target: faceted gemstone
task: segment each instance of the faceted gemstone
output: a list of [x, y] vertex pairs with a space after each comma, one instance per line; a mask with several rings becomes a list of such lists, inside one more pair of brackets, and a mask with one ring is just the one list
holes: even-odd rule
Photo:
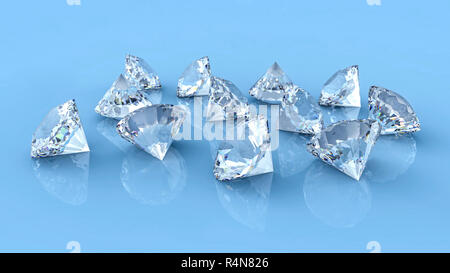
[[280, 104], [287, 90], [285, 90], [293, 84], [289, 77], [285, 73], [277, 63], [275, 62], [257, 82], [253, 85], [249, 91], [250, 95], [260, 100], [265, 102], [270, 103]]
[[[292, 86], [287, 89], [288, 91], [282, 102], [282, 107], [280, 108], [279, 129], [281, 130], [309, 134], [314, 134], [320, 131], [322, 127], [322, 113], [318, 105], [312, 96], [307, 92], [297, 86]], [[292, 88], [292, 91], [288, 90]]]
[[170, 146], [173, 141], [173, 137], [178, 133], [183, 122], [187, 114], [185, 107], [165, 104], [158, 104], [138, 109], [131, 113], [118, 122], [117, 126], [117, 130], [120, 136], [162, 161]]
[[200, 96], [209, 95], [211, 84], [211, 75], [209, 57], [203, 57], [193, 62], [193, 63], [188, 66], [181, 76], [178, 81], [177, 94], [178, 97], [185, 97]]
[[80, 119], [77, 107], [74, 100], [70, 100], [54, 108], [50, 111], [35, 131], [32, 138], [31, 153], [31, 157], [35, 158], [84, 152], [88, 152], [89, 149], [83, 128]]
[[325, 128], [319, 133], [313, 136], [310, 142], [307, 146], [309, 152], [353, 178], [359, 180], [365, 167], [370, 152], [380, 133], [381, 127], [378, 122], [371, 120], [351, 120], [349, 121], [343, 121], [335, 123]]
[[266, 173], [273, 172], [273, 167], [269, 132], [267, 119], [262, 115], [255, 115], [237, 120], [237, 128], [245, 128], [244, 132], [237, 136], [237, 140], [229, 140], [222, 142], [219, 146], [216, 157], [214, 171], [215, 178], [221, 181], [225, 181], [257, 175]]
[[381, 87], [371, 86], [369, 93], [369, 118], [380, 122], [382, 126], [381, 134], [394, 134], [420, 131], [420, 124], [415, 112], [409, 103], [400, 95], [390, 90]]
[[361, 107], [360, 98], [359, 75], [358, 67], [359, 66], [355, 65], [338, 71], [324, 84], [319, 101], [319, 104], [325, 106], [338, 106], [357, 107]]
[[131, 55], [127, 55], [126, 57], [124, 77], [131, 83], [131, 85], [135, 86], [138, 90], [157, 89], [161, 88], [160, 80], [158, 76], [154, 70], [141, 58]]
[[135, 87], [130, 85], [128, 81], [121, 74], [119, 77], [105, 94], [103, 98], [99, 101], [95, 109], [97, 113], [103, 116], [111, 118], [120, 119], [124, 117], [128, 114], [140, 108], [152, 105], [152, 104], [148, 98], [146, 93], [142, 91], [138, 91]]
[[240, 90], [230, 81], [215, 77], [213, 78], [210, 95], [208, 103], [206, 110], [206, 117], [208, 121], [219, 121], [224, 120], [233, 119], [237, 117], [243, 117], [249, 112], [249, 107], [246, 98], [242, 96]]

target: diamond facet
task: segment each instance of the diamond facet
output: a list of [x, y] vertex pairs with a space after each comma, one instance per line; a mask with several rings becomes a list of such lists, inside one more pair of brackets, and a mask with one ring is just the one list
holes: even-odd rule
[[357, 107], [361, 106], [360, 98], [359, 75], [359, 70], [357, 65], [355, 65], [338, 71], [324, 84], [319, 101], [319, 104], [325, 106], [336, 106]]
[[245, 135], [238, 136], [237, 140], [231, 140], [222, 142], [219, 146], [215, 162], [214, 172], [215, 178], [221, 181], [225, 181], [257, 175], [266, 173], [273, 172], [273, 167], [269, 132], [267, 119], [262, 115], [253, 115], [255, 116], [238, 119], [237, 123], [237, 127], [245, 128]]
[[128, 81], [121, 74], [119, 77], [105, 94], [103, 98], [99, 101], [95, 109], [96, 112], [101, 115], [106, 117], [120, 119], [124, 117], [128, 114], [140, 108], [152, 105], [152, 104], [148, 98], [146, 93], [142, 91], [138, 91], [135, 87], [130, 85]]
[[170, 146], [173, 141], [173, 137], [177, 134], [187, 114], [185, 107], [165, 104], [158, 104], [139, 109], [131, 113], [122, 119], [117, 125], [117, 130], [120, 136], [162, 161]]
[[[281, 108], [280, 109], [280, 118], [279, 129], [281, 130], [309, 134], [314, 134], [320, 131], [322, 127], [322, 113], [318, 105], [311, 95], [306, 91], [297, 86], [293, 86], [286, 89], [287, 93], [283, 99]], [[294, 91], [290, 91], [291, 88]]]
[[415, 132], [420, 130], [420, 124], [415, 112], [405, 98], [393, 91], [381, 87], [371, 86], [369, 93], [369, 118], [380, 122], [382, 126], [381, 134], [389, 134], [408, 133]]
[[131, 55], [127, 55], [126, 57], [124, 77], [131, 83], [131, 85], [135, 86], [138, 90], [157, 89], [161, 88], [161, 85], [159, 77], [153, 69], [141, 58]]
[[208, 121], [218, 121], [232, 119], [236, 117], [244, 117], [248, 113], [249, 109], [248, 103], [246, 98], [242, 96], [240, 90], [230, 81], [215, 77], [213, 78], [210, 95], [208, 103], [206, 110], [206, 117]]
[[275, 62], [257, 82], [253, 85], [249, 91], [250, 95], [254, 97], [259, 100], [270, 103], [280, 104], [287, 90], [286, 89], [293, 84], [289, 77], [285, 73], [278, 64]]
[[33, 134], [31, 149], [31, 157], [35, 158], [84, 152], [88, 152], [89, 149], [83, 128], [80, 119], [77, 107], [74, 100], [70, 100], [54, 108], [49, 112]]
[[349, 121], [343, 121], [335, 123], [325, 128], [319, 133], [313, 136], [310, 142], [307, 146], [309, 152], [353, 178], [359, 180], [365, 167], [370, 152], [380, 133], [381, 127], [378, 122], [371, 120], [351, 120]]
[[209, 57], [202, 57], [189, 65], [178, 80], [177, 95], [179, 97], [185, 97], [200, 96], [209, 95], [211, 84], [211, 75]]

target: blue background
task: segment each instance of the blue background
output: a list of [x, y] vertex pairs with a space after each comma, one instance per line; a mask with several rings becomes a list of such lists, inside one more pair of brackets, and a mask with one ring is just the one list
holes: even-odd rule
[[[380, 6], [370, 5], [364, 0], [340, 1], [101, 1], [81, 0], [81, 5], [68, 5], [65, 0], [53, 1], [4, 1], [0, 13], [0, 53], [1, 123], [0, 251], [44, 251], [69, 252], [65, 245], [70, 241], [79, 241], [82, 252], [117, 251], [173, 252], [180, 251], [369, 252], [366, 246], [371, 241], [377, 241], [383, 252], [412, 251], [450, 251], [449, 119], [448, 111], [450, 70], [449, 1], [382, 1]], [[213, 161], [208, 141], [182, 141], [173, 144], [170, 155], [173, 164], [165, 166], [131, 147], [113, 143], [114, 134], [108, 135], [108, 121], [94, 112], [95, 105], [123, 69], [124, 59], [127, 52], [142, 57], [158, 72], [163, 84], [162, 102], [176, 103], [176, 85], [178, 77], [190, 62], [205, 55], [210, 56], [213, 74], [233, 81], [248, 97], [248, 89], [275, 60], [295, 82], [318, 98], [322, 84], [337, 70], [353, 64], [359, 64], [362, 100], [361, 117], [367, 114], [367, 89], [374, 84], [400, 92], [412, 104], [422, 123], [422, 131], [402, 138], [382, 137], [375, 147], [361, 181], [357, 183], [304, 152], [305, 137], [282, 132], [280, 147], [273, 155], [275, 172], [243, 183], [226, 185], [216, 182], [212, 174]], [[91, 151], [88, 165], [77, 167], [72, 160], [86, 163], [86, 157], [44, 161], [39, 169], [29, 155], [32, 132], [51, 108], [72, 98], [76, 99]]]

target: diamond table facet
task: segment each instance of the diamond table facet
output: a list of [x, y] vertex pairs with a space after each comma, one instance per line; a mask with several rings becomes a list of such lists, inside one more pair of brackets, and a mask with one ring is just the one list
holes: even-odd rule
[[163, 160], [169, 148], [173, 141], [173, 138], [179, 131], [187, 114], [185, 107], [166, 104], [158, 104], [139, 109], [131, 113], [122, 119], [117, 125], [117, 130], [120, 136], [157, 158]]
[[80, 119], [77, 107], [74, 100], [70, 100], [65, 103], [58, 106], [52, 109], [43, 120], [34, 133], [32, 138], [31, 153], [31, 157], [35, 158], [51, 156], [84, 152], [89, 152], [89, 149], [83, 128]]
[[353, 178], [359, 180], [364, 170], [370, 152], [380, 133], [381, 127], [378, 122], [371, 120], [352, 120], [350, 121], [343, 121], [335, 123], [323, 129], [320, 133], [313, 136], [310, 142], [307, 146], [309, 152]]
[[153, 69], [141, 58], [131, 55], [126, 56], [124, 77], [131, 83], [131, 85], [135, 86], [138, 90], [157, 89], [161, 88], [161, 85], [159, 77]]
[[177, 92], [177, 97], [183, 97], [202, 96], [209, 95], [211, 84], [211, 75], [209, 57], [203, 57], [193, 62], [193, 63], [188, 66], [181, 76], [178, 81]]
[[371, 86], [369, 93], [369, 119], [378, 120], [382, 124], [381, 134], [389, 134], [410, 133], [415, 132], [420, 130], [420, 122], [413, 109], [406, 99], [393, 91], [381, 87]]
[[319, 101], [319, 104], [325, 106], [334, 106], [357, 107], [361, 107], [360, 97], [359, 76], [359, 70], [357, 64], [344, 69], [337, 71], [324, 85], [322, 89], [321, 94]]
[[259, 100], [269, 103], [280, 104], [287, 90], [287, 88], [293, 84], [291, 80], [285, 73], [278, 64], [275, 62], [266, 72], [249, 90], [249, 94]]

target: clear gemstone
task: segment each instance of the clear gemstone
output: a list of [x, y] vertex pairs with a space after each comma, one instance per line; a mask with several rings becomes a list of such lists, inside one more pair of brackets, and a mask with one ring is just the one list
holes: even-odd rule
[[84, 152], [88, 152], [89, 149], [83, 128], [80, 119], [77, 107], [74, 100], [70, 100], [65, 103], [58, 106], [52, 109], [43, 120], [34, 133], [32, 138], [31, 153], [31, 157], [35, 158]]
[[181, 76], [178, 81], [177, 94], [178, 97], [185, 97], [200, 96], [209, 95], [211, 84], [211, 75], [209, 57], [203, 57], [193, 62], [193, 63], [188, 66]]
[[131, 55], [127, 55], [126, 57], [124, 77], [134, 86], [139, 90], [150, 89], [157, 89], [161, 88], [160, 80], [158, 76], [154, 70], [141, 58]]
[[158, 104], [139, 109], [131, 113], [121, 120], [117, 125], [117, 130], [120, 136], [162, 161], [170, 146], [173, 141], [173, 137], [178, 133], [183, 122], [187, 114], [185, 107], [165, 104]]
[[287, 89], [288, 91], [282, 102], [282, 106], [280, 109], [280, 114], [279, 129], [286, 131], [297, 132], [307, 134], [314, 134], [320, 131], [322, 127], [322, 113], [318, 105], [312, 96], [306, 91], [296, 86], [293, 86]]
[[353, 120], [349, 121], [343, 121], [335, 123], [323, 129], [320, 133], [313, 136], [308, 146], [309, 152], [353, 178], [359, 180], [365, 167], [369, 154], [379, 135], [381, 127], [378, 122], [371, 120]]
[[220, 78], [214, 77], [212, 83], [210, 95], [208, 103], [206, 110], [206, 116], [207, 120], [212, 121], [218, 121], [232, 119], [236, 117], [243, 117], [249, 112], [249, 107], [246, 98], [242, 96], [240, 91], [232, 82]]
[[262, 115], [255, 116], [238, 119], [237, 124], [237, 128], [245, 128], [244, 134], [238, 136], [236, 140], [230, 140], [222, 142], [219, 146], [215, 161], [214, 174], [216, 178], [221, 181], [226, 181], [241, 178], [253, 176], [266, 173], [273, 172], [273, 167], [269, 132], [267, 119]]
[[382, 126], [381, 134], [391, 134], [415, 132], [420, 130], [420, 124], [415, 112], [409, 103], [400, 95], [390, 90], [381, 87], [371, 86], [369, 93], [369, 118], [380, 122]]
[[359, 115], [361, 108], [357, 107], [336, 107], [334, 106], [330, 107], [320, 106], [321, 110], [323, 114], [323, 122], [324, 126], [327, 126], [336, 122], [346, 120], [354, 120], [359, 118]]
[[106, 92], [104, 96], [98, 103], [95, 109], [96, 112], [101, 115], [106, 117], [120, 119], [124, 117], [128, 114], [140, 108], [152, 105], [151, 101], [150, 101], [145, 92], [139, 91], [133, 86], [131, 86], [127, 80], [121, 74], [117, 80], [113, 84], [110, 89]]
[[277, 63], [275, 62], [257, 82], [253, 85], [249, 91], [250, 95], [262, 101], [269, 103], [273, 103], [280, 104], [287, 90], [286, 89], [293, 84], [289, 77], [285, 73]]
[[360, 98], [359, 75], [359, 70], [357, 65], [355, 65], [338, 71], [325, 83], [322, 89], [321, 94], [319, 101], [319, 105], [330, 106], [336, 106], [357, 107], [361, 106]]

